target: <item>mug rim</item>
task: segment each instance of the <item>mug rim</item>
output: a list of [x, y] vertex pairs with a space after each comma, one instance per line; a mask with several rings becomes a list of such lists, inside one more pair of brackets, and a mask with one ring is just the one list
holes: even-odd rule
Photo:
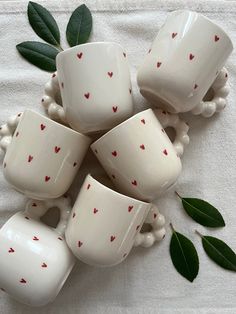
[[111, 134], [121, 127], [127, 123], [129, 123], [129, 121], [134, 119], [139, 115], [143, 114], [147, 112], [153, 112], [154, 115], [154, 112], [152, 108], [148, 108], [148, 109], [141, 111], [130, 117], [124, 121], [117, 125], [113, 128], [111, 129], [100, 137], [94, 142], [90, 145], [91, 149], [93, 149], [93, 147], [94, 147], [102, 140], [107, 136]]
[[[227, 33], [226, 33], [224, 29], [215, 22], [213, 21], [209, 18], [203, 14], [196, 11], [184, 9], [180, 10], [182, 9], [178, 10], [175, 10], [170, 13], [179, 12], [184, 12], [195, 13], [202, 18], [206, 20], [210, 23], [214, 25], [216, 28], [220, 29], [221, 32], [226, 36], [230, 43], [232, 47], [233, 50], [234, 48], [233, 43], [231, 39]], [[163, 26], [165, 23], [164, 21], [164, 23]]]
[[[27, 110], [23, 111], [22, 116], [23, 117], [25, 113], [29, 112], [35, 114], [48, 121], [65, 129], [65, 130], [82, 138], [87, 138], [90, 142], [91, 140], [91, 138], [86, 135], [83, 134], [78, 132], [73, 129], [66, 126], [58, 122], [53, 120], [46, 116], [42, 115], [42, 114], [31, 109], [25, 109]], [[19, 122], [20, 123], [21, 119]]]
[[116, 190], [113, 189], [103, 184], [92, 176], [90, 173], [88, 173], [84, 180], [84, 182], [89, 178], [96, 182], [97, 184], [103, 188], [103, 189], [108, 190], [116, 195], [124, 199], [132, 200], [133, 202], [140, 203], [142, 204], [151, 206], [152, 203], [143, 201], [129, 196], [116, 191]]
[[56, 60], [60, 54], [60, 56], [68, 54], [72, 51], [74, 50], [78, 50], [78, 47], [83, 49], [84, 47], [95, 46], [95, 47], [97, 46], [104, 45], [102, 46], [109, 45], [113, 45], [118, 47], [124, 50], [123, 46], [121, 46], [121, 44], [115, 42], [105, 41], [100, 41], [96, 42], [92, 42], [86, 43], [79, 45], [74, 46], [60, 52], [58, 54], [56, 57]]

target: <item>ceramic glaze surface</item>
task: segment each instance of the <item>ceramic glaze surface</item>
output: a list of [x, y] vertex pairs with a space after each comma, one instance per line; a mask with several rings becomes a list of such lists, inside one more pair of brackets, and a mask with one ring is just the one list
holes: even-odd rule
[[[154, 242], [162, 240], [165, 234], [164, 224], [165, 220], [154, 205], [137, 200], [118, 193], [106, 187], [88, 175], [82, 187], [72, 210], [68, 225], [66, 231], [66, 241], [76, 257], [86, 263], [97, 266], [111, 266], [121, 262], [126, 258], [133, 246], [141, 245], [147, 247], [152, 246]], [[139, 233], [145, 220], [152, 225], [152, 231], [145, 233]]]
[[[225, 32], [218, 26], [205, 17], [195, 12], [187, 11], [175, 11], [170, 14], [165, 23], [161, 28], [151, 48], [138, 72], [137, 79], [141, 94], [159, 108], [161, 106], [171, 112], [183, 112], [190, 111], [201, 102], [204, 96], [216, 78], [222, 83], [215, 90], [215, 95], [218, 106], [215, 111], [221, 111], [226, 104], [222, 99], [227, 96], [228, 92], [227, 88], [217, 91], [224, 86], [228, 76], [224, 74], [223, 81], [221, 75], [217, 78], [226, 61], [233, 49], [232, 42]], [[199, 111], [207, 111], [207, 109], [203, 108]]]
[[[75, 262], [75, 258], [69, 249], [63, 236], [67, 218], [69, 214], [70, 207], [65, 199], [57, 199], [59, 200], [45, 202], [33, 200], [29, 200], [26, 212], [19, 212], [10, 218], [0, 230], [0, 286], [1, 290], [9, 294], [17, 300], [31, 306], [41, 306], [53, 301], [59, 292], [73, 267]], [[62, 213], [58, 229], [53, 229], [45, 225], [39, 220], [39, 216], [46, 212], [47, 209], [54, 206], [59, 206]]]
[[6, 179], [17, 190], [28, 196], [38, 199], [55, 198], [60, 196], [66, 192], [70, 186], [79, 168], [91, 142], [89, 138], [57, 123], [33, 111], [27, 110], [22, 116], [12, 138], [6, 148], [6, 154], [3, 163], [3, 172]]
[[[131, 116], [133, 112], [133, 107], [131, 85], [129, 68], [126, 54], [124, 50], [120, 45], [113, 43], [100, 42], [98, 43], [90, 43], [76, 46], [58, 54], [56, 59], [57, 65], [57, 75], [54, 74], [50, 83], [46, 86], [44, 95], [42, 100], [43, 104], [54, 117], [57, 112], [60, 120], [66, 120], [74, 130], [84, 133], [88, 133], [111, 129], [113, 127]], [[55, 102], [54, 95], [57, 79], [59, 82], [62, 100], [63, 108], [59, 107]]]
[[[91, 145], [92, 150], [119, 191], [133, 197], [144, 200], [152, 200], [165, 191], [177, 180], [182, 168], [180, 157], [182, 155], [184, 145], [188, 143], [189, 139], [187, 134], [188, 126], [175, 115], [171, 115], [166, 112], [161, 110], [157, 110], [155, 115], [151, 108], [147, 110], [139, 113], [134, 116], [107, 133]], [[167, 125], [175, 128], [177, 136], [173, 146], [164, 129]], [[162, 124], [157, 120], [157, 115]]]

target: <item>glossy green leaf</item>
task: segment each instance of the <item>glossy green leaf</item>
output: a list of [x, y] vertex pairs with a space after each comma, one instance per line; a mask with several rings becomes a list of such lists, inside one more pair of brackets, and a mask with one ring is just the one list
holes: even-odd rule
[[60, 34], [58, 26], [55, 20], [49, 11], [45, 8], [39, 4], [30, 1], [28, 4], [28, 17], [30, 25], [38, 36], [47, 42], [53, 45], [59, 46], [60, 44]]
[[23, 42], [17, 45], [16, 47], [20, 54], [29, 62], [43, 70], [47, 71], [52, 72], [56, 71], [56, 64], [55, 62], [56, 56], [59, 52], [58, 50], [51, 46], [50, 45], [38, 42], [30, 41], [26, 41], [28, 42]]
[[228, 270], [235, 271], [236, 271], [236, 255], [234, 252], [226, 243], [219, 239], [214, 237], [208, 236], [204, 236], [197, 232], [202, 238], [202, 244], [205, 251], [210, 258], [217, 264], [223, 268]]
[[182, 199], [182, 204], [187, 214], [194, 220], [200, 224], [204, 226], [211, 227], [224, 227], [225, 223], [223, 218], [219, 211], [213, 206], [207, 202], [203, 200], [196, 198], [182, 198], [179, 194], [175, 193]]
[[66, 33], [67, 40], [69, 44], [71, 47], [80, 44], [86, 43], [90, 35], [92, 27], [92, 16], [90, 11], [87, 6], [84, 4], [75, 9], [75, 10], [72, 14], [69, 21], [67, 26]]
[[170, 253], [172, 261], [173, 264], [177, 271], [184, 277], [191, 282], [195, 279], [198, 273], [199, 269], [199, 261], [197, 252], [192, 242], [187, 238], [183, 235], [175, 231], [172, 226], [173, 235], [172, 233], [172, 235], [170, 245]]

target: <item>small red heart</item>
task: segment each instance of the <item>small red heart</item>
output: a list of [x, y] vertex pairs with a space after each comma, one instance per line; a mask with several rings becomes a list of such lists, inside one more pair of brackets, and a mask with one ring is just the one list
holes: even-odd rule
[[156, 219], [157, 215], [158, 214], [154, 213], [154, 219]]
[[45, 263], [44, 263], [40, 266], [43, 268], [47, 268], [47, 264]]
[[115, 179], [115, 175], [113, 174], [110, 176], [114, 179]]
[[50, 180], [50, 176], [45, 176], [45, 182], [48, 182]]
[[36, 203], [32, 203], [32, 207], [37, 207], [37, 204]]
[[20, 132], [16, 132], [16, 137], [18, 137], [19, 133]]
[[174, 39], [177, 35], [177, 33], [172, 33], [172, 38]]
[[72, 217], [73, 219], [76, 215], [77, 214], [73, 213]]
[[136, 230], [137, 231], [140, 227], [140, 225], [137, 225]]
[[112, 154], [115, 158], [117, 155], [117, 151], [113, 151]]
[[98, 209], [94, 208], [93, 211], [95, 215], [98, 211]]
[[28, 158], [28, 162], [31, 162], [33, 160], [33, 156], [29, 155]]
[[58, 240], [62, 241], [64, 240], [60, 237], [58, 237]]
[[141, 119], [141, 121], [144, 125], [146, 123], [145, 120], [146, 119]]
[[130, 95], [132, 91], [130, 87], [129, 90]]
[[196, 83], [194, 86], [194, 89], [197, 89], [198, 87], [198, 85]]
[[138, 181], [134, 180], [130, 183], [132, 183], [132, 185], [137, 186], [137, 182]]
[[149, 54], [151, 51], [151, 49], [149, 49], [148, 52]]
[[195, 56], [191, 53], [189, 55], [189, 59], [192, 60], [193, 60]]
[[39, 238], [35, 236], [33, 238], [34, 241], [39, 241]]
[[167, 157], [168, 153], [166, 149], [164, 149], [163, 152]]
[[107, 72], [108, 76], [111, 78], [113, 76], [113, 72]]
[[20, 281], [20, 283], [24, 283], [25, 285], [26, 281], [23, 277]]
[[216, 42], [220, 39], [216, 34], [214, 38], [215, 42]]
[[53, 73], [52, 77], [53, 79], [56, 75], [57, 74]]
[[114, 241], [116, 237], [112, 235], [110, 238], [110, 242], [113, 242]]
[[73, 165], [73, 167], [76, 167], [77, 166], [77, 162], [74, 162]]
[[133, 206], [129, 206], [128, 208], [128, 212], [131, 212], [133, 208]]
[[140, 144], [140, 148], [143, 150], [145, 150], [145, 147], [143, 143], [141, 146]]
[[157, 62], [157, 68], [159, 68], [161, 66], [162, 62]]
[[83, 242], [79, 241], [78, 242], [78, 247], [81, 247], [83, 244]]
[[62, 81], [61, 86], [63, 89], [64, 87], [64, 83]]
[[58, 153], [61, 149], [61, 148], [57, 146], [56, 145], [54, 149], [55, 153]]
[[25, 215], [25, 219], [29, 220], [30, 218], [26, 216]]
[[10, 253], [12, 253], [16, 251], [12, 248], [11, 248], [7, 251]]
[[85, 93], [84, 96], [86, 99], [89, 99], [90, 95], [90, 93]]
[[123, 55], [126, 59], [126, 54], [127, 53], [123, 52]]
[[77, 56], [80, 60], [82, 58], [83, 54], [82, 52], [78, 53], [77, 52]]
[[117, 112], [118, 106], [113, 106], [112, 108], [114, 113]]
[[88, 184], [87, 186], [87, 190], [89, 190], [91, 186], [91, 184]]
[[46, 126], [43, 124], [40, 125], [41, 130], [44, 130]]

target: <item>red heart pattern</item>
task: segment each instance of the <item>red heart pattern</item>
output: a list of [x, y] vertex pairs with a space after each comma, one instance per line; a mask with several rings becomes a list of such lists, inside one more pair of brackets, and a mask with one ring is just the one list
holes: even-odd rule
[[81, 59], [83, 55], [83, 53], [81, 52], [79, 53], [77, 53], [78, 60], [79, 59]]
[[85, 93], [84, 96], [86, 99], [89, 99], [90, 95], [89, 91], [88, 93]]
[[177, 35], [178, 34], [173, 32], [172, 35], [173, 40]]
[[133, 206], [128, 206], [128, 212], [131, 212], [133, 208]]
[[130, 183], [132, 183], [132, 185], [137, 186], [137, 182], [138, 181], [134, 180]]
[[77, 162], [74, 162], [73, 165], [73, 167], [76, 167], [77, 166]]
[[190, 61], [194, 59], [195, 56], [191, 53], [189, 55], [189, 59]]
[[159, 68], [162, 64], [162, 62], [157, 62], [157, 68]]
[[83, 242], [79, 241], [78, 242], [78, 247], [80, 248], [83, 244]]
[[73, 213], [72, 217], [73, 219], [76, 215], [76, 213]]
[[141, 147], [140, 148], [143, 150], [145, 150], [145, 145], [143, 144], [139, 146]]
[[61, 148], [57, 146], [56, 145], [54, 149], [55, 153], [58, 153], [61, 149]]
[[98, 209], [96, 208], [95, 209], [94, 207], [93, 212], [95, 215], [98, 211]]
[[57, 74], [53, 73], [52, 77], [53, 79], [56, 75]]
[[111, 79], [113, 75], [113, 72], [107, 72], [108, 75]]
[[112, 242], [117, 238], [113, 235], [111, 236], [110, 237], [110, 242]]
[[40, 266], [43, 268], [47, 268], [47, 265], [44, 261], [43, 264]]
[[216, 34], [214, 38], [215, 42], [219, 41], [220, 38], [219, 38]]
[[117, 155], [117, 151], [113, 151], [112, 154], [115, 158]]
[[113, 106], [112, 108], [114, 113], [116, 113], [118, 108], [118, 106]]
[[14, 253], [16, 251], [12, 248], [11, 248], [7, 251], [10, 253]]
[[33, 160], [33, 156], [29, 155], [28, 158], [28, 162], [31, 162]]
[[168, 151], [165, 149], [164, 148], [163, 153], [167, 156], [168, 155]]
[[47, 127], [43, 124], [41, 124], [40, 127], [42, 131]]
[[198, 85], [196, 83], [194, 86], [194, 89], [197, 89], [198, 87]]
[[87, 190], [89, 190], [91, 186], [91, 184], [88, 184], [87, 186]]
[[145, 120], [146, 119], [141, 119], [141, 121], [144, 125], [146, 123]]
[[39, 238], [35, 236], [33, 238], [34, 241], [39, 241]]
[[50, 176], [45, 176], [45, 182], [48, 182], [50, 180]]
[[27, 283], [25, 279], [23, 278], [21, 278], [20, 283], [26, 284]]

